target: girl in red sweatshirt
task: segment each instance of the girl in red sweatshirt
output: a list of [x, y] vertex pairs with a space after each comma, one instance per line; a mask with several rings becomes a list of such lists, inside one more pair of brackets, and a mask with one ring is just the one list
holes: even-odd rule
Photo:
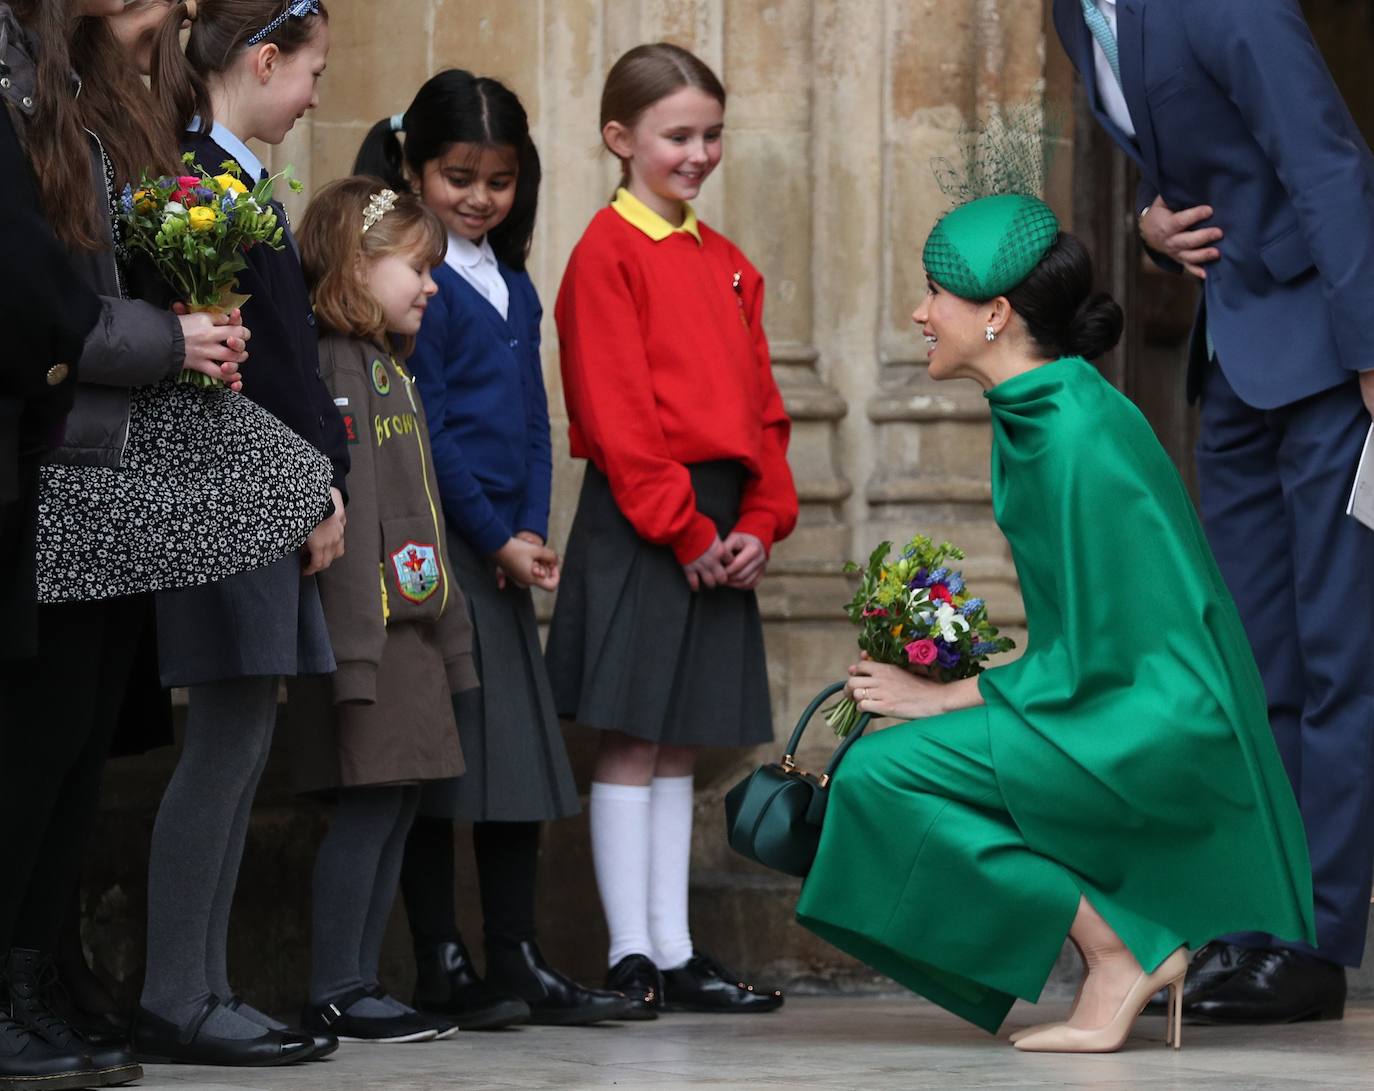
[[601, 103], [602, 139], [622, 164], [622, 184], [610, 205], [596, 214], [571, 256], [555, 306], [572, 454], [588, 464], [546, 652], [559, 712], [602, 731], [590, 804], [594, 862], [611, 940], [607, 985], [631, 996], [640, 1017], [653, 1019], [659, 1010], [768, 1011], [781, 1005], [781, 994], [744, 985], [691, 945], [687, 909], [695, 756], [702, 746], [749, 746], [773, 739], [762, 629], [754, 590], [764, 575], [770, 548], [796, 524], [798, 502], [786, 455], [790, 424], [775, 382], [762, 322], [763, 280], [737, 246], [698, 220], [690, 203], [721, 158], [725, 90], [708, 67], [688, 51], [663, 43], [637, 47], [618, 59], [608, 76]]

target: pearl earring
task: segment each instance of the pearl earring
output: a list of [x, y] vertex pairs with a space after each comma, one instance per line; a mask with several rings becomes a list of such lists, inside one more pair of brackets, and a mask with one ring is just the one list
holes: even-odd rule
[[989, 343], [995, 341], [996, 337], [996, 331], [992, 325], [988, 325], [986, 328], [986, 339]]

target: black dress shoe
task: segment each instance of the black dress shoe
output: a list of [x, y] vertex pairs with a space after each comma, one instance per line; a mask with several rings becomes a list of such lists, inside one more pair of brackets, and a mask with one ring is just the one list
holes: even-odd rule
[[1234, 974], [1185, 1007], [1184, 1014], [1187, 1022], [1206, 1024], [1274, 1024], [1343, 1018], [1347, 987], [1344, 967], [1320, 958], [1285, 949], [1271, 950], [1255, 949], [1247, 952]]
[[24, 949], [11, 949], [6, 965], [11, 1017], [49, 1045], [66, 1055], [87, 1056], [101, 1086], [116, 1086], [142, 1078], [144, 1072], [125, 1043], [96, 1045], [88, 1041], [48, 1005], [47, 998], [58, 989], [56, 968], [51, 958], [36, 951]]
[[315, 1050], [312, 1037], [285, 1031], [264, 1030], [263, 1035], [247, 1039], [222, 1038], [203, 1031], [205, 1021], [220, 1003], [217, 997], [210, 996], [200, 1011], [186, 1026], [178, 1026], [140, 1007], [136, 1014], [133, 1027], [133, 1046], [138, 1059], [144, 1063], [209, 1065], [239, 1067], [263, 1067], [294, 1063], [305, 1059]]
[[89, 1058], [83, 1054], [63, 1051], [48, 1044], [17, 1023], [0, 1014], [0, 1087], [6, 1091], [64, 1091], [68, 1089], [100, 1086], [100, 1079]]
[[477, 973], [464, 945], [457, 941], [447, 941], [431, 947], [417, 947], [415, 951], [417, 978], [412, 1006], [426, 1013], [433, 1013], [452, 1020], [463, 1030], [494, 1029], [529, 1022], [531, 1009], [523, 999], [493, 991]]
[[439, 1030], [434, 1023], [417, 1012], [407, 1013], [398, 1012], [387, 1016], [362, 1016], [349, 1014], [348, 1009], [359, 1000], [376, 995], [374, 990], [364, 987], [353, 990], [329, 1003], [307, 1006], [302, 1012], [302, 1026], [308, 1031], [334, 1034], [341, 1042], [398, 1044], [434, 1041], [438, 1036]]
[[[288, 1032], [311, 1039], [313, 1047], [312, 1052], [300, 1060], [307, 1061], [319, 1060], [336, 1052], [339, 1046], [339, 1039], [332, 1034], [325, 1032], [316, 1033], [293, 1027], [288, 1027]], [[224, 1007], [232, 1011], [238, 1011], [244, 1003], [244, 998], [234, 993], [226, 1000], [222, 1001]]]
[[[1203, 945], [1194, 955], [1189, 965], [1184, 987], [1184, 1002], [1186, 1006], [1227, 979], [1236, 972], [1249, 948], [1214, 939]], [[1168, 990], [1164, 989], [1155, 994], [1145, 1008], [1144, 1015], [1166, 1015]]]
[[649, 957], [641, 954], [630, 954], [621, 959], [608, 972], [605, 985], [608, 990], [621, 993], [630, 1004], [623, 1018], [634, 1020], [655, 1020], [663, 1006], [663, 995], [664, 987], [662, 974]]
[[529, 1005], [531, 1023], [545, 1025], [584, 1025], [607, 1020], [624, 1018], [629, 1008], [626, 998], [618, 993], [584, 987], [549, 966], [534, 940], [525, 940], [514, 946], [498, 943], [487, 943], [486, 980], [493, 989], [518, 996]]
[[738, 980], [709, 955], [695, 954], [683, 967], [663, 971], [665, 1010], [722, 1013], [759, 1013], [772, 1011], [782, 1006], [784, 999], [781, 991], [756, 989], [753, 985]]

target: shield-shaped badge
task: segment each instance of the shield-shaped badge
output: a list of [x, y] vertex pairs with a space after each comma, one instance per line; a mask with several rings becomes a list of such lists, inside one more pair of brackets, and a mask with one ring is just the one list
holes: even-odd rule
[[439, 587], [441, 577], [436, 548], [432, 545], [408, 540], [389, 556], [400, 596], [413, 603], [422, 603], [432, 596]]

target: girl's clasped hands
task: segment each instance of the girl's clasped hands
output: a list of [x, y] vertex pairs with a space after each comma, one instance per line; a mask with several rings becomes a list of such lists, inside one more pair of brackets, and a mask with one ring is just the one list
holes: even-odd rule
[[555, 551], [547, 546], [542, 537], [532, 531], [522, 530], [509, 539], [493, 556], [496, 563], [496, 582], [503, 590], [509, 581], [521, 588], [536, 587], [549, 592], [557, 589], [560, 577], [560, 559]]
[[761, 540], [755, 536], [744, 532], [734, 531], [723, 540], [717, 537], [706, 551], [695, 560], [682, 567], [692, 591], [725, 587], [741, 590], [753, 590], [761, 582], [766, 570], [768, 556]]

